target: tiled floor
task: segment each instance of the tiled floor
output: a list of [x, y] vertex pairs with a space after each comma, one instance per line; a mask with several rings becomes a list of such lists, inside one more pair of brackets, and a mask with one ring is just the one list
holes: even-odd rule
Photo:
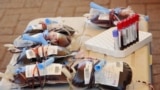
[[0, 0], [0, 71], [4, 71], [12, 55], [3, 47], [3, 44], [8, 43], [12, 43], [15, 38], [22, 33], [24, 29], [30, 20], [41, 17], [46, 17], [67, 16], [81, 16], [89, 11], [89, 2], [93, 1], [106, 7], [110, 8], [119, 7], [123, 6], [121, 7], [131, 6], [133, 10], [139, 13], [149, 15], [150, 18], [149, 23], [149, 32], [153, 33], [152, 51], [153, 57], [153, 78], [155, 90], [160, 90], [160, 59], [159, 61], [160, 55], [160, 18], [159, 20], [160, 12], [160, 0], [4, 0]]

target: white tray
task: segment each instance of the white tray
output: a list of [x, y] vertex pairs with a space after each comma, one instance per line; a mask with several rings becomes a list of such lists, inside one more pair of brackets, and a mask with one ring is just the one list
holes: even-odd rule
[[152, 34], [147, 32], [141, 31], [139, 31], [139, 41], [132, 45], [128, 47], [123, 50], [115, 50], [114, 47], [114, 40], [112, 35], [112, 31], [116, 28], [114, 27], [115, 28], [111, 28], [105, 31], [90, 39], [85, 42], [85, 45], [88, 50], [90, 50], [104, 54], [116, 57], [125, 57], [133, 52], [138, 49], [142, 47], [146, 44], [152, 41]]

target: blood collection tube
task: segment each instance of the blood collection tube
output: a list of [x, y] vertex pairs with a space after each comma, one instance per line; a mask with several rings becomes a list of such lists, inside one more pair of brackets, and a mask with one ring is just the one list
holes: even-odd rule
[[133, 44], [139, 40], [139, 29], [138, 25], [139, 19], [139, 15], [138, 14], [134, 14], [133, 16], [128, 17], [128, 18], [123, 20], [119, 22], [118, 22], [117, 26], [118, 30], [118, 34], [119, 44], [120, 50], [124, 50], [123, 49], [128, 47], [129, 46]]
[[124, 28], [126, 32], [126, 42], [125, 46], [128, 47], [129, 46], [131, 41], [131, 39], [130, 35], [131, 37], [130, 33], [130, 29], [129, 24], [130, 26], [129, 18], [128, 18], [124, 20], [124, 27], [126, 28]]
[[139, 20], [139, 15], [138, 14], [134, 15], [136, 16], [136, 21], [135, 19], [136, 25], [137, 37], [136, 41], [138, 42], [139, 40], [139, 22], [138, 24]]
[[118, 22], [117, 24], [118, 32], [118, 36], [119, 46], [120, 50], [123, 50], [124, 49], [123, 45], [123, 41], [122, 28], [122, 22]]
[[119, 50], [119, 39], [118, 30], [113, 30], [112, 32], [114, 40], [114, 48], [115, 50]]
[[121, 24], [122, 24], [122, 32], [123, 44], [123, 49], [127, 47], [127, 31], [126, 27], [127, 23], [126, 25], [126, 20], [123, 20]]
[[137, 29], [136, 22], [136, 18], [134, 14], [132, 17], [132, 29], [133, 39], [133, 43], [135, 43], [137, 38], [137, 31], [136, 27]]
[[134, 39], [133, 35], [134, 36], [133, 30], [132, 26], [133, 28], [133, 20], [132, 16], [128, 18], [128, 26], [129, 30], [128, 34], [129, 38], [129, 46], [133, 44]]
[[131, 16], [130, 21], [131, 34], [131, 39], [133, 44], [135, 40], [135, 39], [134, 35], [135, 31], [133, 27], [134, 27], [134, 20], [133, 16]]

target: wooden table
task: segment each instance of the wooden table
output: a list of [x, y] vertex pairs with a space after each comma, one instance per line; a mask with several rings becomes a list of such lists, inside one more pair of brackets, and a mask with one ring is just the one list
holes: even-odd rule
[[[68, 48], [72, 50], [75, 50], [79, 48], [80, 46], [83, 51], [84, 51], [85, 55], [85, 56], [89, 56], [97, 58], [103, 58], [109, 61], [123, 61], [128, 63], [131, 67], [133, 71], [133, 77], [132, 81], [133, 81], [127, 88], [127, 90], [149, 90], [149, 88], [147, 86], [140, 84], [135, 83], [136, 80], [147, 81], [145, 82], [150, 82], [150, 76], [149, 57], [149, 49], [148, 45], [146, 45], [128, 56], [124, 58], [117, 58], [105, 55], [90, 51], [86, 50], [84, 44], [83, 46], [84, 41], [85, 41], [90, 38], [104, 31], [106, 29], [102, 29], [98, 27], [91, 24], [86, 23], [86, 18], [82, 17], [63, 17], [62, 19], [64, 24], [68, 25], [74, 28], [76, 31], [75, 35], [72, 41], [72, 43]], [[12, 84], [10, 82], [3, 78], [0, 83], [0, 87], [1, 86], [4, 88], [9, 90]], [[143, 18], [141, 18], [140, 25], [140, 30], [147, 31], [148, 31], [148, 27], [147, 24]], [[66, 90], [67, 87], [68, 89], [68, 85], [63, 85], [61, 86], [54, 86], [51, 88], [50, 89], [53, 90]], [[14, 64], [18, 55], [19, 54], [14, 54], [10, 62], [10, 64]], [[40, 18], [38, 19], [33, 20], [27, 25], [35, 24], [33, 23], [37, 23], [41, 20], [44, 20], [44, 18]], [[7, 68], [6, 73], [10, 71]], [[50, 19], [54, 19], [56, 18], [52, 18]], [[50, 88], [47, 88], [47, 90], [49, 89]]]

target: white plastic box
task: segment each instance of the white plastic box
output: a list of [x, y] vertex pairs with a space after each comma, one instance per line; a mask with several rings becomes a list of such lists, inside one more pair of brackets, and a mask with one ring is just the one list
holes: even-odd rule
[[152, 41], [152, 34], [147, 32], [141, 31], [139, 31], [139, 41], [132, 45], [128, 47], [123, 50], [115, 50], [114, 47], [114, 39], [112, 35], [112, 31], [116, 29], [116, 27], [112, 28], [111, 28], [97, 35], [90, 39], [85, 42], [85, 45], [88, 50], [90, 50], [104, 54], [116, 57], [125, 57], [133, 52], [138, 49], [142, 47], [146, 44], [147, 44]]

